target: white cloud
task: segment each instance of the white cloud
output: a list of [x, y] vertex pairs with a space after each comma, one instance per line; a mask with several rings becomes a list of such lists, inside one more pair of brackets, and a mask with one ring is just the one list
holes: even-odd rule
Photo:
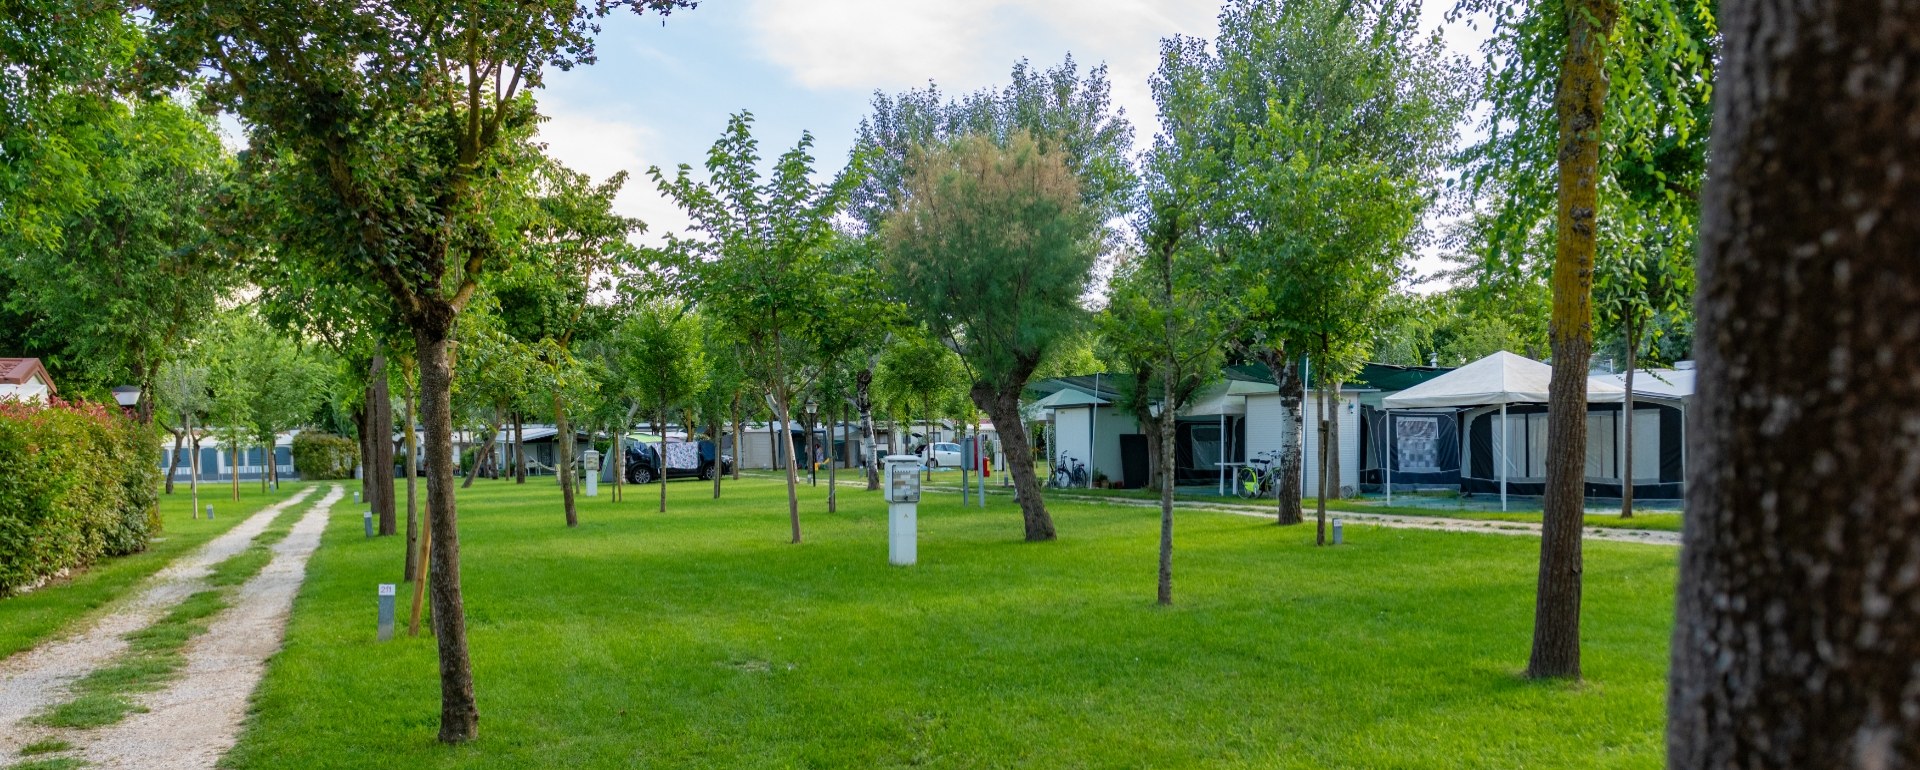
[[659, 194], [645, 172], [651, 164], [671, 170], [672, 162], [656, 157], [654, 130], [639, 122], [599, 115], [550, 96], [542, 102], [542, 109], [549, 119], [539, 129], [539, 140], [548, 145], [548, 154], [572, 169], [589, 174], [596, 182], [601, 182], [622, 171], [628, 172], [628, 180], [613, 202], [617, 213], [643, 220], [649, 228], [637, 241], [655, 246], [662, 242], [664, 233], [684, 231], [689, 222], [682, 210]]

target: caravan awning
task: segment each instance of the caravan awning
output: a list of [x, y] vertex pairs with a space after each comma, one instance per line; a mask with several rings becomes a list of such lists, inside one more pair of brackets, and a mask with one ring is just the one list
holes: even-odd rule
[[[1640, 369], [1635, 372], [1634, 389], [1636, 397], [1683, 399], [1694, 395], [1695, 369], [1660, 369], [1654, 370]], [[1624, 390], [1625, 374], [1611, 374], [1598, 377]]]
[[[1388, 409], [1459, 407], [1522, 403], [1547, 403], [1552, 370], [1549, 365], [1505, 351], [1501, 351], [1383, 399], [1383, 406]], [[1587, 385], [1587, 400], [1591, 403], [1618, 403], [1625, 400], [1624, 389], [1601, 378], [1589, 377]]]

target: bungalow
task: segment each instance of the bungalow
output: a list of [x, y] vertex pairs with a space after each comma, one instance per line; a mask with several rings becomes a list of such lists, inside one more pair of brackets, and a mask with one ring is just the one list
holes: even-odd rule
[[46, 402], [50, 396], [57, 395], [52, 379], [40, 360], [36, 358], [0, 358], [0, 401], [13, 400]]
[[[176, 450], [171, 435], [162, 435], [157, 465], [163, 473], [172, 472], [175, 483], [187, 483], [193, 476], [193, 451], [199, 451], [199, 482], [229, 481], [237, 475], [241, 481], [258, 480], [266, 474], [268, 450], [259, 446], [250, 446], [243, 442], [236, 453], [232, 446], [213, 436], [202, 436], [195, 447], [182, 446]], [[292, 460], [292, 440], [298, 430], [279, 434], [271, 451], [277, 477], [282, 480], [297, 480], [298, 476]]]

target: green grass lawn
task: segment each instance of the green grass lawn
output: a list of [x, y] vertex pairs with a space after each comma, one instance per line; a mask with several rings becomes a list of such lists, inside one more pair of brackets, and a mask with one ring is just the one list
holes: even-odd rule
[[[1539, 524], [1544, 516], [1536, 500], [1507, 511], [1487, 510], [1497, 506], [1497, 499], [1491, 502], [1484, 497], [1470, 503], [1459, 499], [1457, 495], [1402, 495], [1396, 495], [1396, 505], [1386, 505], [1382, 496], [1372, 495], [1361, 498], [1328, 501], [1329, 509], [1383, 514], [1519, 522]], [[1679, 532], [1683, 523], [1683, 514], [1671, 509], [1637, 507], [1632, 518], [1621, 519], [1616, 510], [1608, 512], [1598, 506], [1589, 506], [1584, 525], [1591, 527]], [[1075, 489], [1071, 490], [1048, 490], [1048, 496], [1107, 497], [1158, 501], [1159, 492], [1148, 489]], [[1257, 505], [1263, 503], [1236, 497], [1212, 495], [1191, 495], [1183, 486], [1179, 499], [1200, 502], [1245, 505]], [[1307, 513], [1311, 516], [1317, 504], [1315, 497], [1303, 500]], [[936, 477], [935, 483], [957, 483], [957, 473], [950, 477]], [[1418, 505], [1398, 504], [1410, 498], [1420, 501]], [[1263, 505], [1272, 506], [1273, 502], [1270, 497]]]
[[247, 516], [272, 503], [290, 497], [300, 489], [300, 483], [283, 483], [278, 492], [262, 492], [258, 483], [241, 482], [241, 501], [231, 500], [231, 487], [224, 484], [204, 485], [201, 491], [201, 506], [215, 505], [215, 519], [193, 518], [190, 492], [184, 483], [177, 483], [175, 495], [160, 495], [164, 527], [144, 553], [100, 560], [87, 571], [20, 596], [0, 599], [0, 658], [32, 647], [64, 631], [76, 620], [123, 596], [145, 578], [244, 520]]
[[888, 567], [884, 504], [868, 493], [843, 489], [841, 514], [824, 514], [824, 487], [802, 489], [807, 543], [788, 545], [783, 488], [765, 479], [732, 483], [718, 505], [703, 483], [672, 483], [669, 513], [655, 513], [657, 487], [635, 488], [626, 504], [584, 499], [579, 529], [565, 529], [555, 488], [483, 481], [461, 495], [462, 561], [482, 739], [466, 747], [436, 745], [438, 692], [431, 638], [375, 643], [376, 584], [397, 579], [403, 562], [400, 538], [363, 539], [356, 511], [338, 506], [296, 605], [285, 649], [274, 658], [244, 736], [223, 764], [232, 768], [995, 767], [1659, 768], [1676, 552], [1671, 548], [1592, 542], [1586, 549], [1584, 684], [1529, 683], [1518, 676], [1528, 652], [1538, 542], [1523, 538], [1349, 527], [1345, 547], [1313, 548], [1311, 530], [1218, 513], [1185, 513], [1178, 522], [1176, 606], [1153, 606], [1158, 517], [1154, 509], [1060, 502], [1052, 506], [1062, 539], [1050, 544], [1023, 544], [1017, 510], [1002, 497], [983, 512], [946, 495], [922, 503], [919, 566]]

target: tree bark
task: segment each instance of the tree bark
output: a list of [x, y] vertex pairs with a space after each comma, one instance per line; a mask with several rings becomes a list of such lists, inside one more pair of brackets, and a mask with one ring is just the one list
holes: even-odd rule
[[1920, 768], [1920, 478], [1920, 219], [1920, 174], [1910, 173], [1920, 101], [1920, 4], [1813, 1], [1789, 4], [1737, 0], [1722, 5], [1723, 52], [1701, 225], [1695, 356], [1699, 373], [1690, 430], [1688, 491], [1669, 694], [1669, 768]]
[[[361, 502], [372, 510], [372, 492], [370, 459], [372, 455], [370, 440], [372, 434], [371, 425], [371, 413], [365, 404], [354, 413], [354, 423], [358, 433], [359, 455], [356, 461], [362, 488]], [[371, 395], [370, 387], [362, 397]]]
[[1586, 434], [1586, 387], [1591, 350], [1591, 279], [1595, 249], [1599, 143], [1608, 85], [1604, 68], [1607, 38], [1618, 14], [1618, 0], [1577, 0], [1569, 3], [1565, 15], [1568, 32], [1556, 102], [1559, 123], [1557, 236], [1552, 281], [1553, 300], [1549, 331], [1553, 369], [1549, 387], [1548, 440], [1543, 522], [1532, 649], [1526, 673], [1530, 678], [1578, 678], [1580, 674], [1580, 619]]
[[[1176, 419], [1173, 396], [1173, 383], [1176, 367], [1170, 356], [1163, 364], [1165, 368], [1162, 377], [1162, 405], [1158, 419], [1160, 476], [1160, 505], [1161, 509], [1157, 601], [1160, 606], [1172, 605], [1173, 597], [1172, 566], [1175, 476], [1171, 471], [1176, 461], [1174, 433], [1176, 429]], [[1170, 344], [1172, 322], [1170, 318], [1167, 322]]]
[[837, 513], [837, 486], [835, 482], [837, 478], [837, 467], [838, 463], [835, 457], [833, 432], [835, 427], [843, 423], [842, 416], [843, 407], [836, 401], [835, 407], [831, 410], [826, 440], [827, 446], [826, 451], [829, 474], [829, 487], [827, 500], [829, 513]]
[[720, 499], [722, 490], [722, 477], [724, 468], [720, 460], [721, 439], [723, 427], [718, 414], [709, 413], [709, 427], [715, 447], [715, 454], [714, 465], [712, 469], [713, 491], [713, 499]]
[[871, 356], [867, 367], [859, 372], [856, 379], [856, 401], [859, 411], [863, 441], [863, 451], [862, 464], [865, 470], [868, 491], [879, 491], [881, 480], [881, 465], [877, 443], [871, 395], [871, 386], [873, 375], [873, 361]]
[[470, 488], [475, 478], [481, 475], [482, 468], [494, 468], [492, 457], [497, 441], [497, 435], [503, 423], [500, 409], [496, 407], [494, 414], [494, 420], [487, 426], [488, 434], [480, 450], [477, 454], [475, 464], [461, 484], [462, 489]]
[[1277, 524], [1282, 525], [1296, 525], [1304, 522], [1303, 499], [1304, 501], [1302, 459], [1304, 380], [1301, 376], [1297, 361], [1286, 356], [1285, 351], [1278, 348], [1264, 347], [1256, 350], [1256, 355], [1269, 369], [1279, 392], [1287, 423], [1292, 428], [1292, 436], [1283, 444], [1277, 463]]
[[527, 470], [525, 456], [524, 429], [524, 414], [516, 411], [514, 415], [514, 429], [513, 448], [515, 459], [514, 475], [516, 484], [526, 484]]
[[419, 561], [417, 553], [421, 529], [418, 512], [417, 484], [419, 448], [416, 427], [417, 421], [417, 393], [412, 383], [412, 378], [403, 372], [404, 439], [406, 447], [406, 466], [405, 477], [407, 501], [407, 528], [406, 532], [407, 552], [403, 579], [407, 582], [413, 582], [418, 576]]
[[1339, 450], [1340, 432], [1340, 415], [1343, 404], [1342, 395], [1342, 384], [1335, 379], [1326, 384], [1328, 407], [1323, 413], [1326, 423], [1324, 439], [1332, 443], [1326, 445], [1323, 476], [1327, 480], [1323, 486], [1323, 497], [1338, 500], [1344, 498], [1344, 493], [1341, 454]]
[[1627, 341], [1625, 387], [1626, 393], [1622, 409], [1622, 445], [1621, 452], [1622, 504], [1621, 519], [1633, 518], [1633, 479], [1632, 475], [1633, 459], [1633, 390], [1635, 374], [1637, 347], [1637, 338], [1634, 320], [1630, 313], [1626, 323], [1626, 337]]
[[741, 421], [740, 410], [740, 397], [737, 392], [732, 399], [732, 410], [731, 415], [734, 428], [733, 435], [733, 447], [734, 462], [732, 474], [732, 479], [737, 482], [740, 478], [741, 465], [744, 461], [744, 427]]
[[[997, 392], [985, 384], [976, 382], [970, 389], [970, 395], [975, 404], [990, 415], [996, 426], [1008, 426], [1000, 438], [1009, 458], [1008, 465], [1015, 483], [1016, 494], [1022, 510], [1025, 538], [1029, 542], [1053, 541], [1057, 536], [1054, 524], [1045, 507], [1039, 480], [1033, 469], [1033, 456], [1024, 427], [1020, 421], [1019, 398], [1021, 388], [1016, 387]], [[1026, 381], [1024, 375], [1017, 380]]]
[[368, 406], [372, 424], [369, 441], [372, 451], [368, 463], [368, 472], [370, 491], [370, 506], [377, 518], [377, 533], [382, 536], [392, 536], [398, 533], [396, 494], [394, 472], [395, 463], [393, 441], [394, 428], [386, 359], [383, 353], [375, 352], [369, 374]]
[[775, 385], [773, 392], [775, 399], [776, 417], [787, 461], [786, 476], [791, 528], [791, 543], [798, 544], [802, 539], [797, 497], [797, 465], [791, 433], [790, 404], [791, 395], [788, 391], [784, 361], [780, 343], [776, 337], [775, 346]]
[[1317, 468], [1318, 472], [1316, 496], [1316, 546], [1326, 546], [1328, 480], [1329, 430], [1328, 398], [1329, 388], [1324, 382], [1314, 391], [1318, 407], [1316, 420], [1318, 459]]
[[657, 482], [660, 488], [659, 512], [666, 513], [667, 499], [667, 471], [664, 428], [666, 407], [663, 403], [657, 411], [653, 422], [654, 434], [662, 440], [656, 445], [658, 464]]
[[447, 743], [463, 743], [476, 739], [478, 716], [466, 639], [464, 608], [460, 582], [459, 545], [453, 480], [451, 387], [453, 375], [448, 350], [453, 311], [444, 307], [446, 320], [428, 319], [427, 325], [415, 324], [416, 353], [421, 373], [422, 414], [427, 436], [428, 482], [428, 513], [434, 547], [430, 550], [428, 579], [431, 598], [431, 618], [438, 648], [442, 695], [440, 741]]
[[177, 471], [179, 455], [184, 443], [183, 432], [170, 430], [174, 437], [174, 448], [169, 460], [168, 468], [166, 473], [164, 493], [171, 496], [174, 492], [174, 478]]
[[242, 463], [242, 458], [239, 444], [237, 439], [230, 443], [229, 449], [230, 453], [230, 473], [231, 499], [237, 502], [240, 498], [239, 482], [238, 477]]
[[192, 425], [191, 415], [185, 415], [183, 419], [191, 446], [189, 457], [190, 471], [191, 475], [189, 484], [192, 500], [191, 518], [198, 519], [200, 508], [198, 493], [198, 481], [201, 474], [199, 459], [200, 453], [199, 437], [195, 435]]
[[556, 426], [556, 475], [561, 491], [566, 526], [573, 529], [579, 525], [575, 499], [573, 457], [575, 446], [574, 432], [568, 420], [563, 399], [556, 393], [553, 397], [553, 409]]

